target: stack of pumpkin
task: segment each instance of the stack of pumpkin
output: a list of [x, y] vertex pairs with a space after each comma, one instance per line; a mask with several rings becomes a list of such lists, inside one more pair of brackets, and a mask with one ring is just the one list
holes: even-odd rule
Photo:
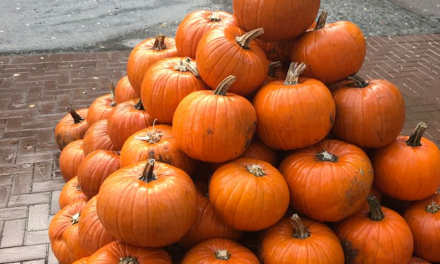
[[50, 223], [49, 235], [53, 251], [61, 263], [172, 263], [171, 256], [176, 262], [191, 263], [272, 263], [420, 263], [413, 255], [435, 262], [440, 260], [440, 195], [435, 194], [440, 182], [440, 153], [437, 147], [423, 136], [426, 125], [420, 122], [411, 136], [399, 135], [405, 120], [404, 102], [398, 88], [385, 80], [364, 80], [355, 75], [362, 66], [366, 52], [365, 38], [357, 26], [349, 22], [326, 23], [327, 12], [323, 12], [314, 24], [321, 1], [265, 1], [233, 0], [234, 15], [224, 12], [197, 11], [186, 16], [178, 28], [175, 39], [161, 36], [143, 41], [134, 48], [128, 60], [127, 77], [122, 78], [109, 94], [97, 98], [88, 109], [72, 110], [56, 125], [55, 136], [61, 150], [60, 171], [67, 182], [60, 195], [60, 210]]

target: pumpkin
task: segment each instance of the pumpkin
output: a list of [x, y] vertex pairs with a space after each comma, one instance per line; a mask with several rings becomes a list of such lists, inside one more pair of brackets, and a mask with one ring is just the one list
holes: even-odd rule
[[238, 25], [247, 31], [262, 27], [267, 33], [260, 38], [266, 41], [276, 41], [292, 39], [304, 33], [312, 23], [316, 17], [318, 13], [320, 5], [320, 0], [298, 0], [294, 2], [287, 0], [260, 0], [256, 1], [252, 0], [233, 0], [233, 13]]
[[87, 108], [81, 109], [76, 111], [69, 107], [68, 108], [68, 114], [61, 119], [55, 128], [55, 138], [58, 146], [60, 150], [63, 150], [65, 146], [66, 146], [71, 142], [78, 140], [83, 139], [85, 133], [86, 133], [88, 126], [86, 121], [88, 110]]
[[84, 159], [80, 165], [78, 171], [78, 182], [81, 188], [84, 193], [89, 199], [98, 194], [100, 187], [106, 178], [114, 172], [120, 168], [120, 156], [116, 152], [105, 150], [96, 150], [91, 153], [86, 157]]
[[271, 60], [272, 61], [279, 61], [284, 65], [289, 65], [291, 61], [290, 58], [291, 44], [291, 40], [280, 41], [272, 42], [268, 42], [257, 38], [256, 40], [257, 42], [264, 51], [266, 55], [267, 59]]
[[395, 211], [399, 213], [400, 214], [404, 214], [402, 213], [408, 208], [411, 203], [411, 201], [407, 201], [396, 199], [384, 194], [382, 194], [382, 200], [378, 200], [380, 201], [382, 206], [386, 207]]
[[102, 150], [117, 151], [116, 147], [113, 144], [110, 139], [108, 131], [108, 119], [98, 121], [89, 128], [84, 137], [84, 155], [87, 156], [94, 151], [98, 150]]
[[264, 84], [266, 84], [273, 81], [281, 80], [285, 80], [287, 76], [287, 72], [283, 69], [283, 66], [280, 61], [277, 61], [269, 63], [269, 68], [268, 75]]
[[334, 83], [345, 79], [350, 75], [356, 74], [362, 66], [366, 55], [366, 43], [365, 38], [361, 30], [353, 23], [346, 21], [339, 21], [334, 23], [326, 24], [327, 12], [323, 11], [318, 20], [315, 30], [307, 32], [292, 42], [291, 51], [291, 60], [303, 62], [307, 65], [307, 68], [302, 76], [317, 79], [326, 84]]
[[412, 257], [408, 263], [409, 264], [431, 264], [431, 262], [429, 262], [421, 258], [417, 257]]
[[118, 105], [113, 109], [109, 115], [108, 122], [108, 133], [111, 141], [113, 145], [117, 150], [121, 150], [122, 147], [126, 140], [134, 133], [147, 127], [151, 125], [153, 120], [151, 118], [148, 113], [144, 111], [144, 107], [141, 100], [136, 99], [127, 101]]
[[195, 91], [201, 90], [207, 88], [199, 76], [196, 64], [189, 58], [176, 57], [161, 60], [149, 68], [142, 84], [141, 97], [143, 105], [150, 106], [145, 110], [151, 117], [161, 123], [171, 124], [172, 122], [175, 110], [182, 99], [189, 94]]
[[160, 264], [172, 264], [171, 258], [166, 252], [165, 250], [157, 248], [143, 248], [132, 245], [127, 244], [119, 241], [114, 241], [101, 248], [90, 257], [87, 263], [90, 264], [145, 264], [149, 263]]
[[213, 207], [209, 200], [208, 187], [204, 182], [200, 182], [196, 185], [197, 191], [197, 216], [195, 221], [189, 230], [178, 242], [178, 244], [187, 249], [191, 248], [196, 245], [204, 241], [215, 238], [228, 239], [238, 241], [242, 236], [242, 232], [234, 229], [221, 221], [216, 215]]
[[196, 199], [196, 189], [191, 179], [184, 171], [170, 165], [150, 159], [146, 162], [139, 162], [123, 168], [110, 175], [101, 186], [97, 201], [97, 213], [102, 224], [109, 233], [118, 240], [134, 245], [145, 247], [162, 247], [178, 241], [190, 228], [196, 217], [197, 206]]
[[216, 28], [207, 32], [200, 41], [197, 50], [197, 64], [201, 78], [209, 87], [213, 88], [218, 87], [223, 80], [230, 75], [237, 76], [237, 81], [229, 87], [229, 92], [244, 96], [250, 95], [258, 89], [265, 80], [268, 72], [268, 66], [267, 59], [262, 48], [253, 40], [265, 31], [261, 28], [250, 32], [246, 32], [235, 26], [229, 26], [227, 27]]
[[283, 177], [277, 169], [268, 163], [263, 161], [254, 159], [241, 158], [227, 163], [216, 170], [211, 179], [209, 189], [209, 198], [214, 208], [216, 215], [226, 224], [238, 230], [249, 231], [255, 231], [262, 230], [271, 226], [280, 220], [286, 212], [289, 205], [289, 192], [288, 187]]
[[221, 263], [242, 264], [258, 264], [260, 263], [258, 259], [250, 250], [234, 241], [225, 239], [211, 239], [197, 245], [188, 251], [181, 263], [186, 264], [202, 263], [207, 264]]
[[161, 162], [167, 163], [183, 170], [189, 175], [191, 175], [195, 168], [195, 161], [189, 157], [178, 147], [172, 131], [172, 127], [168, 125], [154, 125], [139, 131], [130, 136], [125, 143], [121, 151], [121, 156], [120, 163], [121, 167], [125, 167], [136, 162], [143, 161], [150, 159], [154, 159]]
[[127, 64], [127, 75], [130, 83], [132, 87], [139, 96], [141, 93], [141, 88], [142, 82], [147, 71], [154, 63], [165, 58], [173, 57], [177, 56], [177, 50], [175, 46], [175, 40], [172, 38], [166, 37], [162, 35], [158, 35], [157, 37], [147, 39], [139, 43], [135, 47], [131, 52]]
[[385, 80], [371, 80], [366, 82], [361, 78], [357, 76], [350, 76], [349, 78], [354, 81], [351, 84], [338, 88], [332, 93], [336, 108], [336, 116], [334, 124], [332, 128], [332, 133], [335, 137], [363, 148], [380, 148], [392, 143], [400, 133], [403, 127], [405, 119], [405, 107], [404, 100], [398, 88], [391, 83]]
[[175, 112], [173, 120], [173, 134], [180, 149], [193, 159], [209, 162], [219, 163], [234, 159], [241, 155], [248, 147], [253, 137], [257, 121], [255, 111], [251, 104], [245, 98], [231, 93], [227, 93], [228, 88], [235, 80], [235, 76], [228, 76], [217, 88], [214, 92], [205, 90], [194, 92], [185, 97], [178, 106]]
[[296, 213], [290, 218], [284, 218], [264, 232], [261, 239], [261, 258], [265, 264], [301, 263], [320, 264], [344, 264], [344, 253], [338, 238], [329, 227], [322, 223], [306, 218], [300, 218]]
[[434, 194], [440, 184], [440, 152], [437, 146], [429, 140], [423, 137], [424, 132], [427, 127], [425, 123], [420, 122], [410, 137], [406, 136], [400, 136], [392, 143], [376, 151], [372, 157], [372, 161], [375, 172], [374, 185], [383, 193], [393, 198], [410, 201], [425, 199]]
[[196, 58], [196, 51], [200, 40], [205, 33], [214, 28], [230, 26], [231, 25], [235, 25], [235, 21], [230, 13], [222, 11], [218, 11], [198, 10], [186, 15], [184, 19], [180, 23], [177, 29], [175, 38], [177, 51], [179, 56], [184, 57]]
[[413, 250], [413, 237], [409, 228], [404, 219], [397, 213], [387, 208], [380, 206], [378, 200], [373, 196], [368, 196], [368, 202], [370, 206], [370, 210], [362, 210], [340, 223], [337, 227], [335, 232], [341, 241], [345, 256], [345, 262], [355, 264], [360, 263], [364, 264], [381, 263], [397, 264], [408, 263], [411, 257]]
[[133, 88], [130, 83], [127, 76], [125, 76], [119, 80], [115, 88], [115, 100], [116, 104], [122, 103], [129, 100], [139, 98], [140, 96]]
[[414, 255], [422, 257], [422, 258], [432, 262], [440, 262], [440, 235], [438, 231], [440, 228], [440, 194], [438, 193], [426, 199], [412, 203], [403, 213], [403, 217], [408, 224], [414, 237]]
[[337, 140], [324, 140], [313, 146], [300, 150], [295, 151], [284, 159], [279, 168], [281, 173], [285, 178], [289, 187], [291, 198], [291, 205], [296, 211], [318, 221], [337, 222], [347, 217], [360, 210], [363, 206], [370, 192], [373, 181], [373, 171], [371, 163], [366, 154], [359, 148], [353, 145]]
[[315, 144], [324, 139], [332, 127], [335, 117], [335, 104], [331, 95], [327, 87], [318, 80], [301, 78], [299, 76], [306, 66], [303, 64], [292, 63], [287, 76], [284, 82], [280, 80], [271, 82], [262, 87], [257, 93], [253, 101], [258, 120], [257, 127], [257, 133], [262, 142], [268, 146], [275, 149], [286, 150], [301, 149]]
[[78, 225], [79, 241], [82, 247], [86, 252], [90, 255], [94, 254], [99, 249], [115, 240], [104, 228], [99, 220], [97, 213], [96, 204], [97, 196], [91, 198], [84, 207], [81, 212], [81, 218]]
[[59, 159], [59, 167], [61, 174], [66, 182], [76, 176], [79, 165], [84, 157], [84, 148], [83, 140], [77, 140], [68, 144], [61, 152]]
[[75, 177], [68, 181], [63, 187], [60, 194], [59, 199], [59, 205], [60, 209], [61, 209], [70, 204], [72, 204], [79, 201], [86, 200], [87, 200], [87, 197], [81, 189], [81, 188], [78, 182], [78, 178], [76, 175]]
[[112, 84], [111, 86], [110, 84], [111, 92], [112, 93], [101, 96], [94, 100], [92, 104], [90, 105], [88, 113], [87, 120], [88, 127], [92, 126], [95, 123], [100, 120], [107, 119], [109, 114], [114, 107], [116, 106], [115, 97], [115, 88]]
[[86, 257], [82, 258], [74, 262], [73, 264], [87, 264], [87, 262], [89, 258], [90, 257]]

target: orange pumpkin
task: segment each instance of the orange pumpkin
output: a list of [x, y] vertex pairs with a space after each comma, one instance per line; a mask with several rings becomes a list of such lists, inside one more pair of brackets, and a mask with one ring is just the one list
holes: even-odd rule
[[111, 89], [111, 94], [108, 94], [101, 96], [94, 100], [92, 104], [90, 105], [88, 113], [87, 120], [88, 127], [92, 126], [95, 123], [100, 120], [107, 119], [109, 114], [114, 107], [116, 106], [115, 97], [115, 87], [112, 85], [110, 85]]
[[59, 205], [60, 209], [61, 209], [70, 204], [76, 203], [76, 202], [84, 200], [87, 200], [87, 197], [81, 189], [81, 188], [78, 182], [78, 178], [76, 175], [75, 177], [68, 181], [63, 187], [60, 194], [59, 199]]
[[89, 257], [86, 257], [82, 258], [74, 262], [73, 264], [87, 264]]
[[92, 152], [96, 150], [104, 150], [115, 151], [117, 150], [111, 141], [109, 136], [108, 129], [108, 119], [97, 121], [97, 122], [90, 127], [87, 131], [84, 137], [84, 155], [87, 156]]
[[119, 80], [115, 88], [115, 100], [116, 104], [122, 103], [129, 100], [139, 98], [140, 96], [133, 88], [130, 83], [127, 76], [125, 76]]
[[290, 57], [291, 45], [291, 40], [280, 41], [272, 42], [268, 42], [257, 38], [256, 40], [257, 42], [264, 51], [266, 55], [267, 58], [272, 61], [279, 61], [284, 65], [289, 65], [291, 61]]
[[283, 69], [283, 66], [280, 61], [277, 61], [269, 63], [269, 69], [267, 78], [264, 84], [264, 85], [270, 82], [280, 80], [285, 80], [287, 76], [287, 72]]
[[77, 140], [68, 144], [61, 152], [59, 159], [59, 166], [61, 174], [66, 182], [68, 181], [77, 175], [77, 171], [80, 164], [84, 157], [84, 147], [83, 140]]
[[86, 133], [88, 126], [86, 121], [88, 110], [87, 108], [81, 109], [76, 111], [69, 107], [67, 108], [68, 114], [61, 119], [55, 128], [55, 138], [59, 148], [61, 150], [71, 142], [78, 140], [83, 139], [85, 133]]
[[421, 258], [417, 257], [412, 257], [408, 263], [409, 264], [431, 264], [431, 262], [429, 262]]

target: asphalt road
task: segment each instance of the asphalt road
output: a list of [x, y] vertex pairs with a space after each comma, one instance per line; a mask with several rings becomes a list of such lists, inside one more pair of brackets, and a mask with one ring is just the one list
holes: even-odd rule
[[[112, 0], [0, 0], [0, 55], [15, 54], [100, 50], [126, 49], [134, 46], [141, 40], [161, 33], [169, 36], [173, 36], [180, 20], [189, 12], [200, 9], [223, 10], [231, 12], [231, 0], [128, 0], [124, 1]], [[429, 33], [440, 33], [440, 9], [435, 0], [322, 0], [321, 9], [330, 11], [329, 21], [342, 20], [349, 20], [358, 24], [367, 36], [384, 35], [399, 35]]]

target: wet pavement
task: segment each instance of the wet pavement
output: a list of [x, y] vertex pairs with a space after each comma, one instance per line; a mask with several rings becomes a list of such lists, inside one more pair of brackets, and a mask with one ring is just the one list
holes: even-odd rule
[[[32, 1], [24, 0], [11, 1], [5, 0], [0, 0], [0, 55], [17, 54], [80, 51], [102, 51], [131, 48], [141, 40], [158, 34], [173, 35], [181, 19], [189, 12], [199, 9], [224, 10], [231, 12], [231, 0], [132, 0], [128, 1], [108, 0], [62, 0], [36, 0]], [[435, 10], [440, 10], [436, 0], [322, 0], [321, 9], [329, 11], [329, 21], [342, 20], [349, 20], [359, 25], [366, 36], [380, 36], [440, 33], [440, 13]]]

